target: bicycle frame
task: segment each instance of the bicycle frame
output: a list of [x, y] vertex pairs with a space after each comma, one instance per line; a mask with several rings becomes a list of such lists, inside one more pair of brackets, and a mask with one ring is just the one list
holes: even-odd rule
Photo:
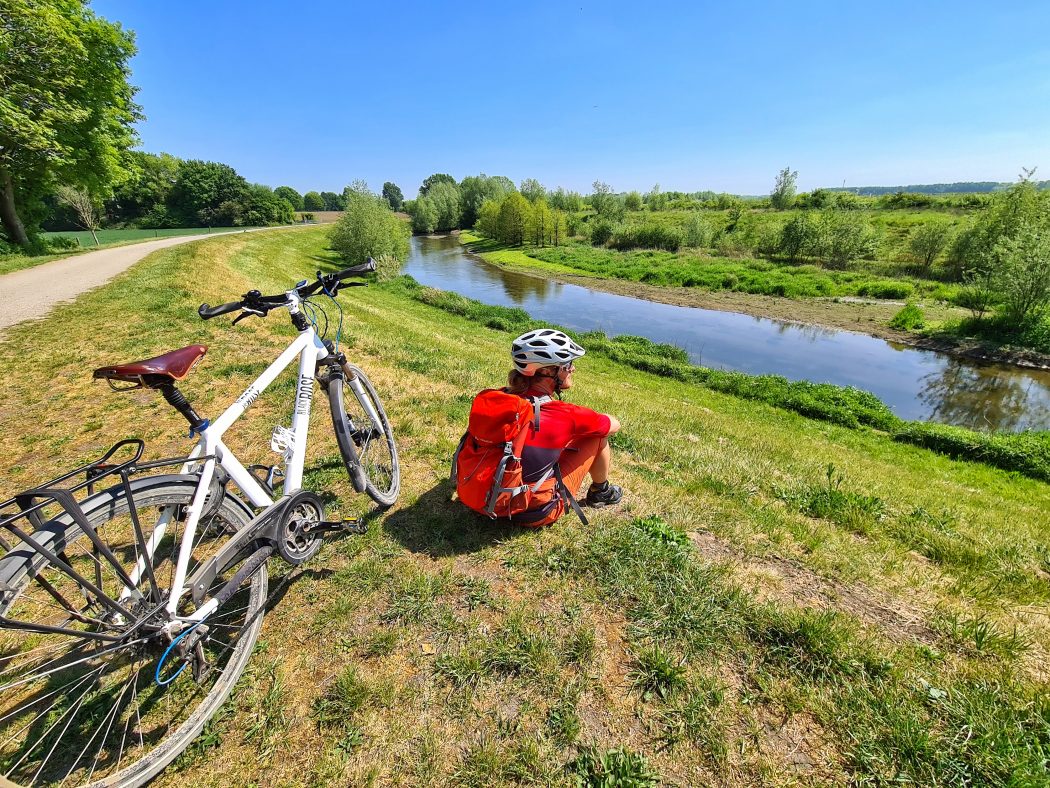
[[[174, 621], [192, 622], [203, 621], [219, 604], [212, 600], [188, 617], [176, 617], [177, 606], [189, 587], [186, 577], [197, 529], [209, 490], [217, 468], [221, 468], [242, 491], [253, 505], [264, 510], [254, 524], [277, 504], [222, 440], [223, 435], [242, 416], [278, 376], [298, 357], [299, 366], [291, 427], [287, 434], [291, 439], [284, 453], [285, 467], [281, 501], [301, 489], [310, 417], [319, 362], [329, 356], [329, 351], [311, 324], [306, 326], [280, 356], [212, 423], [200, 432], [200, 438], [182, 472], [191, 474], [196, 466], [201, 466], [198, 484], [189, 509], [166, 609]], [[132, 595], [155, 551], [164, 536], [173, 513], [167, 510], [161, 516], [146, 544], [145, 554], [140, 558], [130, 576], [134, 585], [125, 587], [121, 595], [122, 600]], [[349, 384], [358, 396], [371, 417], [378, 423], [378, 416], [374, 413], [359, 381], [349, 380]], [[232, 537], [230, 547], [235, 548], [257, 529], [248, 527]], [[293, 316], [299, 313], [300, 299], [295, 291], [289, 291], [288, 309]], [[207, 458], [200, 462], [194, 462], [194, 458]]]

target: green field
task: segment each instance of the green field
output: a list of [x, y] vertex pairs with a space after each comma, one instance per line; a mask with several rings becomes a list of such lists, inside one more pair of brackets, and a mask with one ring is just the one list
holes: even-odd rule
[[67, 250], [57, 250], [49, 254], [37, 255], [12, 254], [0, 256], [0, 275], [37, 266], [49, 262], [96, 249], [122, 245], [167, 237], [242, 231], [247, 228], [236, 227], [218, 228], [204, 228], [134, 229], [106, 229], [97, 231], [99, 244], [97, 248], [89, 231], [41, 232], [42, 239], [67, 238], [73, 239], [79, 243], [79, 248]]
[[[472, 516], [449, 498], [448, 462], [464, 426], [472, 393], [505, 380], [510, 332], [449, 314], [390, 285], [349, 290], [339, 296], [346, 309], [345, 348], [371, 375], [386, 404], [399, 441], [404, 471], [402, 500], [363, 536], [332, 543], [302, 569], [270, 579], [280, 590], [253, 661], [225, 710], [157, 785], [224, 786], [263, 772], [269, 785], [586, 783], [605, 770], [621, 776], [641, 773], [641, 759], [666, 782], [679, 785], [1046, 784], [1050, 705], [1045, 667], [1050, 641], [1050, 485], [986, 466], [955, 461], [872, 431], [854, 430], [625, 366], [598, 352], [580, 361], [571, 400], [619, 415], [625, 428], [615, 439], [614, 477], [627, 491], [622, 507], [594, 512], [590, 527], [570, 518], [539, 532], [501, 527]], [[88, 370], [202, 341], [212, 349], [183, 387], [202, 414], [215, 417], [295, 333], [277, 314], [231, 327], [229, 319], [200, 322], [196, 306], [229, 300], [253, 287], [276, 293], [329, 259], [323, 227], [299, 231], [235, 235], [155, 253], [119, 278], [29, 327], [10, 329], [0, 348], [0, 395], [20, 412], [0, 428], [7, 451], [0, 472], [10, 493], [93, 456], [129, 433], [145, 438], [152, 458], [186, 451], [185, 423], [155, 396], [110, 394]], [[344, 514], [367, 511], [367, 501], [350, 493], [324, 407], [316, 407], [306, 486], [330, 492]], [[293, 380], [285, 378], [261, 398], [228, 443], [246, 461], [265, 462], [273, 424], [285, 423]], [[72, 349], [61, 356], [23, 353], [29, 341]], [[48, 398], [27, 397], [27, 388], [50, 388]]]
[[[104, 245], [175, 236], [231, 232], [246, 229], [242, 227], [206, 227], [202, 228], [137, 229], [104, 229], [97, 231], [99, 243]], [[45, 240], [59, 237], [76, 239], [83, 248], [94, 248], [94, 241], [92, 234], [88, 231], [62, 231], [40, 233]]]

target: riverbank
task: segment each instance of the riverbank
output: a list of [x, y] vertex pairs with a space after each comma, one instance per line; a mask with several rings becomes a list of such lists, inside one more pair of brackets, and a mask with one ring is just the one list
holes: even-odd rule
[[[858, 299], [818, 298], [799, 299], [743, 293], [725, 290], [714, 291], [697, 288], [660, 286], [634, 281], [601, 277], [574, 271], [566, 266], [548, 263], [530, 257], [520, 249], [489, 251], [478, 248], [481, 238], [465, 231], [455, 234], [468, 251], [491, 264], [523, 274], [581, 286], [614, 294], [640, 298], [660, 303], [744, 314], [790, 323], [863, 333], [903, 346], [939, 352], [953, 357], [982, 362], [1004, 364], [1031, 369], [1050, 369], [1050, 355], [1022, 348], [1005, 348], [973, 340], [958, 340], [941, 336], [929, 336], [890, 328], [889, 321], [904, 306], [903, 302]], [[937, 303], [920, 305], [929, 325], [935, 325], [968, 317], [970, 311]]]
[[[272, 608], [247, 671], [204, 735], [155, 784], [236, 785], [263, 773], [272, 784], [562, 784], [588, 772], [588, 757], [645, 763], [668, 784], [723, 786], [880, 783], [1037, 784], [1044, 774], [1050, 560], [1050, 485], [982, 465], [955, 461], [872, 431], [853, 430], [636, 369], [594, 352], [581, 361], [570, 400], [619, 415], [624, 427], [614, 440], [616, 479], [627, 491], [623, 506], [589, 512], [589, 527], [568, 516], [549, 530], [515, 529], [472, 516], [452, 500], [446, 474], [475, 392], [505, 379], [511, 333], [456, 316], [385, 287], [345, 289], [343, 347], [373, 380], [394, 426], [402, 461], [402, 498], [392, 510], [372, 516], [368, 535], [327, 542], [316, 559], [296, 570], [271, 562]], [[132, 430], [147, 441], [149, 459], [186, 451], [185, 421], [150, 391], [111, 394], [85, 370], [204, 341], [210, 353], [182, 387], [202, 414], [219, 413], [296, 334], [282, 313], [232, 326], [230, 317], [200, 322], [197, 305], [227, 301], [250, 288], [276, 293], [331, 259], [322, 227], [295, 233], [241, 234], [155, 253], [113, 282], [0, 341], [0, 397], [10, 412], [0, 422], [0, 439], [9, 448], [0, 471], [10, 494], [99, 452]], [[367, 514], [370, 503], [350, 489], [323, 402], [315, 402], [304, 486], [324, 493], [330, 516]], [[228, 433], [230, 448], [246, 461], [266, 461], [273, 424], [285, 423], [294, 371], [261, 395], [241, 428]], [[47, 347], [91, 348], [59, 355], [23, 353], [29, 339]], [[46, 399], [24, 392], [60, 380]]]

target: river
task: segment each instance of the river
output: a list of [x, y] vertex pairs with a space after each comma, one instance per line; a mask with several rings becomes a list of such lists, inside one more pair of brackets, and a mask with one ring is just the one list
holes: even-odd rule
[[610, 335], [631, 334], [683, 347], [695, 364], [756, 374], [777, 374], [793, 380], [807, 380], [854, 387], [872, 392], [903, 419], [935, 421], [983, 430], [1050, 429], [1050, 372], [993, 364], [982, 364], [931, 351], [914, 349], [863, 334], [706, 309], [670, 305], [608, 293], [504, 270], [467, 253], [454, 237], [413, 237], [404, 271], [422, 284], [458, 293], [489, 304], [523, 308], [538, 321], [554, 323], [579, 331], [600, 330]]

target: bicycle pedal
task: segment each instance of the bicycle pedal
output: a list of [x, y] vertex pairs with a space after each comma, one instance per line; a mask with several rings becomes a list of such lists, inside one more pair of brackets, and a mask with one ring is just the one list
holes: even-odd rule
[[363, 535], [368, 532], [368, 525], [357, 518], [343, 518], [341, 521], [341, 528], [344, 532], [352, 534]]

